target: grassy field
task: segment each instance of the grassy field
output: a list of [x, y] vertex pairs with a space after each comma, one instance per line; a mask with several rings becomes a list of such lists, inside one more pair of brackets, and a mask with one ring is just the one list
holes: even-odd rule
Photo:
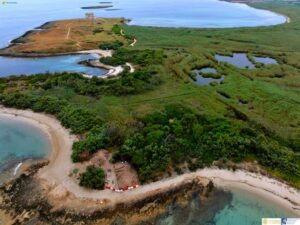
[[[300, 6], [291, 4], [276, 2], [272, 3], [261, 3], [253, 4], [256, 8], [268, 9], [286, 15], [291, 18], [291, 23], [269, 27], [222, 29], [176, 29], [130, 26], [125, 27], [126, 32], [135, 35], [138, 40], [136, 48], [162, 48], [174, 55], [167, 66], [172, 68], [171, 73], [173, 77], [182, 77], [186, 82], [180, 79], [173, 83], [174, 92], [179, 92], [187, 93], [193, 89], [194, 93], [184, 98], [186, 102], [190, 98], [190, 103], [197, 102], [201, 109], [209, 112], [213, 111], [223, 113], [224, 102], [236, 108], [246, 114], [251, 121], [262, 125], [286, 140], [300, 140], [300, 134], [300, 38]], [[218, 67], [217, 62], [213, 59], [214, 53], [229, 54], [233, 52], [243, 52], [275, 57], [280, 64], [252, 70], [245, 70], [227, 66], [223, 69], [228, 75], [222, 85], [215, 87], [198, 87], [190, 82], [187, 75], [193, 65], [203, 65], [208, 64]], [[217, 89], [223, 91], [229, 95], [230, 99], [220, 98], [216, 93]], [[244, 105], [239, 105], [239, 100], [246, 100], [253, 110]], [[281, 73], [281, 78], [273, 76], [277, 73]], [[173, 91], [168, 86], [169, 96]]]
[[45, 29], [29, 34], [25, 43], [20, 45], [13, 46], [5, 50], [5, 52], [18, 53], [60, 53], [73, 52], [83, 50], [98, 49], [99, 45], [100, 44], [107, 41], [120, 41], [125, 42], [125, 39], [120, 35], [112, 32], [112, 29], [115, 24], [120, 24], [124, 19], [116, 18], [105, 19], [99, 18], [94, 20], [86, 19], [79, 19], [59, 21], [53, 22], [50, 26]]
[[[133, 35], [137, 40], [135, 47], [127, 46], [129, 50], [163, 49], [167, 57], [163, 65], [157, 65], [162, 83], [152, 90], [138, 94], [118, 96], [102, 95], [98, 98], [76, 93], [72, 88], [58, 87], [45, 90], [41, 89], [28, 88], [25, 92], [34, 94], [39, 96], [50, 95], [67, 100], [74, 105], [95, 110], [104, 121], [117, 124], [125, 129], [133, 124], [137, 118], [141, 118], [154, 111], [161, 110], [167, 105], [173, 103], [179, 103], [194, 109], [197, 113], [226, 118], [234, 124], [242, 125], [246, 124], [264, 131], [269, 136], [275, 139], [292, 150], [299, 167], [300, 165], [300, 39], [300, 5], [276, 2], [266, 3], [254, 3], [255, 7], [274, 11], [288, 16], [292, 22], [276, 26], [249, 28], [215, 29], [161, 28], [132, 26], [123, 25], [125, 34]], [[230, 54], [234, 52], [244, 52], [252, 54], [270, 56], [276, 59], [279, 64], [260, 67], [252, 70], [236, 68], [227, 64], [215, 62], [214, 54]], [[213, 86], [199, 86], [190, 79], [189, 74], [193, 67], [202, 67], [207, 65], [215, 67], [227, 76], [221, 85]], [[104, 33], [85, 36], [89, 39], [82, 42], [92, 44], [87, 46], [79, 44], [85, 48], [95, 48], [100, 41], [122, 38], [111, 33], [107, 40]], [[61, 51], [65, 49], [66, 44], [59, 39], [52, 49]], [[76, 36], [75, 28], [69, 36], [80, 42], [80, 35]], [[72, 51], [78, 48], [77, 41], [69, 45]], [[300, 180], [291, 180], [295, 186], [300, 187]], [[287, 178], [280, 172], [271, 170], [277, 176]], [[37, 48], [40, 52], [40, 46], [34, 44]], [[33, 39], [28, 45], [35, 43]], [[111, 30], [111, 25], [106, 29]], [[65, 34], [67, 30], [61, 31]], [[51, 49], [42, 49], [48, 51]]]

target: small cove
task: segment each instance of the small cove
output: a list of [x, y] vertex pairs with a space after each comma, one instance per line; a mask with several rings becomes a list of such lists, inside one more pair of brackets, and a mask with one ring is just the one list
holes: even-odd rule
[[15, 168], [18, 164], [25, 160], [30, 159], [42, 159], [48, 156], [51, 149], [51, 145], [47, 135], [38, 128], [16, 117], [15, 118], [1, 114], [0, 115], [0, 185], [8, 179], [14, 176]]
[[95, 68], [86, 66], [78, 63], [82, 61], [93, 59], [97, 59], [97, 57], [91, 54], [87, 55], [81, 54], [76, 55], [56, 56], [51, 57], [31, 58], [4, 57], [0, 57], [0, 66], [1, 70], [0, 73], [0, 77], [4, 77], [12, 75], [28, 75], [48, 72], [52, 73], [59, 72], [77, 72], [86, 74], [90, 75], [99, 76], [104, 75], [107, 71], [103, 69]]
[[208, 200], [202, 200], [196, 197], [191, 200], [186, 208], [181, 209], [180, 207], [170, 206], [169, 211], [166, 215], [158, 219], [156, 224], [161, 225], [194, 225], [198, 224], [205, 225], [261, 225], [261, 218], [269, 218], [294, 217], [296, 216], [274, 204], [274, 203], [266, 199], [262, 199], [261, 196], [238, 188], [231, 188], [230, 191], [225, 191], [221, 188], [214, 191], [212, 196]]

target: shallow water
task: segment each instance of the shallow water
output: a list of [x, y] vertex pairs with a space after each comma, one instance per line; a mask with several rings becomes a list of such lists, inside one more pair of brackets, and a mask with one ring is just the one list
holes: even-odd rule
[[212, 78], [206, 77], [208, 78], [201, 76], [203, 75], [197, 75], [196, 80], [195, 82], [201, 86], [205, 86], [209, 85], [213, 82], [215, 81], [216, 82], [219, 84], [225, 79], [225, 77], [223, 74], [222, 77], [218, 79]]
[[0, 114], [0, 185], [7, 179], [13, 176], [15, 167], [24, 160], [29, 159], [40, 159], [45, 157], [48, 155], [51, 148], [50, 143], [47, 136], [37, 128], [25, 122], [18, 120], [11, 119], [7, 117]]
[[253, 57], [256, 62], [261, 63], [265, 65], [275, 65], [279, 63], [274, 59], [270, 57], [261, 57], [255, 56]]
[[200, 70], [194, 70], [191, 72], [197, 73], [196, 80], [195, 78], [194, 82], [201, 86], [206, 86], [210, 85], [213, 82], [217, 82], [219, 85], [225, 78], [225, 76], [223, 75], [219, 78], [204, 77], [204, 76], [200, 74], [203, 74], [212, 73], [216, 74], [217, 72], [217, 70], [213, 68], [203, 68]]
[[240, 68], [247, 69], [245, 68], [251, 69], [255, 68], [255, 65], [248, 59], [247, 54], [243, 53], [234, 53], [233, 56], [215, 55], [215, 59], [219, 62], [226, 62]]
[[217, 72], [217, 70], [213, 68], [209, 67], [205, 67], [207, 68], [203, 68], [199, 71], [202, 73], [212, 73], [216, 74]]
[[[92, 12], [99, 17], [124, 17], [132, 19], [131, 24], [138, 25], [158, 26], [181, 27], [212, 27], [216, 28], [225, 27], [257, 26], [272, 25], [283, 23], [286, 21], [285, 17], [271, 12], [252, 8], [244, 4], [232, 3], [224, 2], [216, 0], [173, 0], [171, 5], [169, 0], [134, 0], [112, 1], [114, 7], [109, 10], [104, 9], [82, 10], [81, 6], [90, 6], [99, 5], [99, 1], [95, 0], [71, 0], [15, 0], [18, 4], [0, 4], [0, 47], [4, 47], [13, 39], [19, 36], [23, 33], [48, 21], [76, 18], [83, 18], [86, 12]], [[121, 9], [113, 11], [111, 9]]]
[[261, 225], [261, 218], [276, 218], [291, 217], [296, 216], [284, 210], [272, 202], [262, 198], [254, 194], [241, 190], [236, 189], [231, 191], [233, 195], [233, 198], [230, 204], [216, 214], [213, 221], [217, 225], [241, 225], [239, 224], [248, 225]]
[[43, 58], [24, 58], [4, 57], [0, 57], [0, 77], [12, 75], [27, 75], [39, 73], [52, 72], [52, 73], [57, 72], [69, 71], [70, 72], [78, 72], [87, 74], [91, 75], [100, 76], [106, 73], [106, 70], [90, 67], [84, 65], [78, 64], [81, 61], [97, 58], [92, 55], [70, 55], [68, 56], [45, 57]]
[[224, 192], [220, 191], [216, 193], [213, 193], [214, 197], [208, 203], [202, 202], [197, 198], [192, 200], [186, 209], [182, 209], [174, 208], [173, 210], [169, 210], [168, 214], [158, 220], [156, 224], [159, 225], [261, 225], [261, 218], [284, 217], [291, 217], [295, 216], [277, 206], [272, 202], [266, 200], [254, 194], [238, 189], [233, 189], [229, 192]]

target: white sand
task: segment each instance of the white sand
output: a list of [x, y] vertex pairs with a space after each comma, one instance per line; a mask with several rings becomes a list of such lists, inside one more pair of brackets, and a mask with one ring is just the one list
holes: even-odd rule
[[83, 54], [94, 54], [99, 55], [103, 57], [111, 57], [113, 53], [113, 51], [111, 50], [106, 50], [96, 49], [92, 49], [94, 50], [90, 50], [80, 51], [76, 53]]
[[135, 69], [132, 64], [127, 62], [126, 65], [130, 68], [129, 72], [131, 73], [135, 72]]
[[[163, 191], [167, 190], [184, 182], [188, 182], [195, 178], [207, 178], [212, 181], [218, 186], [226, 189], [237, 188], [251, 192], [263, 197], [275, 203], [300, 216], [300, 195], [299, 191], [279, 181], [261, 175], [239, 170], [235, 172], [211, 168], [170, 178], [142, 186], [138, 188], [122, 193], [116, 193], [109, 190], [98, 191], [96, 190], [90, 190], [80, 187], [73, 179], [68, 176], [74, 167], [71, 161], [71, 154], [72, 144], [77, 137], [70, 135], [69, 131], [62, 127], [59, 122], [53, 117], [48, 115], [35, 113], [28, 110], [17, 110], [0, 107], [0, 115], [4, 115], [12, 118], [16, 118], [30, 123], [38, 127], [48, 135], [51, 141], [53, 150], [50, 157], [50, 164], [39, 171], [37, 175], [45, 189], [49, 193], [49, 197], [55, 198], [56, 202], [60, 200], [60, 205], [72, 207], [73, 201], [80, 199], [94, 201], [98, 203], [113, 206], [117, 203], [127, 202], [133, 200], [142, 199], [147, 196]], [[204, 183], [208, 180], [204, 179]], [[66, 196], [70, 196], [68, 199]]]
[[[105, 74], [100, 76], [99, 77], [104, 79], [118, 76], [120, 74], [124, 71], [124, 68], [121, 66], [115, 66], [105, 65], [101, 63], [98, 60], [94, 62], [94, 65], [95, 67], [107, 69], [109, 71]], [[95, 50], [80, 51], [76, 53], [85, 54], [94, 54], [97, 58], [104, 57], [111, 57], [113, 53], [113, 51], [111, 50], [107, 50], [93, 49]], [[132, 64], [128, 63], [125, 64], [130, 67], [130, 73], [133, 73], [135, 70]], [[94, 75], [84, 74], [82, 75], [87, 78], [92, 78], [93, 76]]]
[[134, 47], [137, 42], [137, 39], [133, 39], [135, 40], [129, 45], [132, 47]]

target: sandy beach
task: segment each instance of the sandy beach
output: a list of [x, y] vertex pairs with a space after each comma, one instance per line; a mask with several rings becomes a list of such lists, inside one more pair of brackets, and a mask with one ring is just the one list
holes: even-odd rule
[[[106, 65], [102, 63], [98, 60], [101, 57], [110, 57], [113, 55], [113, 51], [111, 50], [106, 50], [96, 49], [92, 50], [89, 50], [76, 52], [79, 54], [90, 54], [94, 55], [98, 58], [97, 60], [93, 60], [89, 62], [89, 65], [94, 67], [107, 69], [109, 71], [105, 74], [100, 76], [100, 78], [106, 79], [108, 78], [115, 77], [122, 73], [124, 70], [125, 69], [121, 66], [114, 66]], [[127, 66], [130, 68], [130, 73], [133, 73], [135, 70], [132, 64], [127, 62], [126, 65]], [[86, 74], [82, 75], [87, 78], [91, 78], [94, 76], [92, 75]]]
[[59, 201], [60, 207], [68, 207], [83, 210], [79, 201], [92, 202], [95, 207], [104, 206], [114, 207], [117, 203], [124, 203], [141, 199], [170, 189], [194, 179], [202, 179], [203, 183], [212, 180], [217, 187], [221, 187], [226, 189], [237, 188], [251, 192], [279, 205], [295, 215], [300, 215], [300, 195], [299, 191], [281, 182], [271, 178], [250, 172], [239, 170], [235, 172], [213, 168], [203, 169], [193, 173], [189, 173], [141, 186], [138, 188], [122, 193], [118, 193], [107, 190], [100, 191], [94, 190], [90, 190], [80, 187], [69, 175], [74, 167], [70, 157], [72, 148], [72, 143], [76, 140], [76, 136], [70, 134], [68, 130], [62, 127], [60, 123], [54, 117], [44, 114], [35, 113], [29, 110], [19, 110], [0, 107], [0, 115], [24, 121], [38, 127], [47, 134], [52, 144], [52, 151], [49, 157], [50, 163], [39, 171], [36, 176], [39, 180], [51, 202], [57, 204]]

